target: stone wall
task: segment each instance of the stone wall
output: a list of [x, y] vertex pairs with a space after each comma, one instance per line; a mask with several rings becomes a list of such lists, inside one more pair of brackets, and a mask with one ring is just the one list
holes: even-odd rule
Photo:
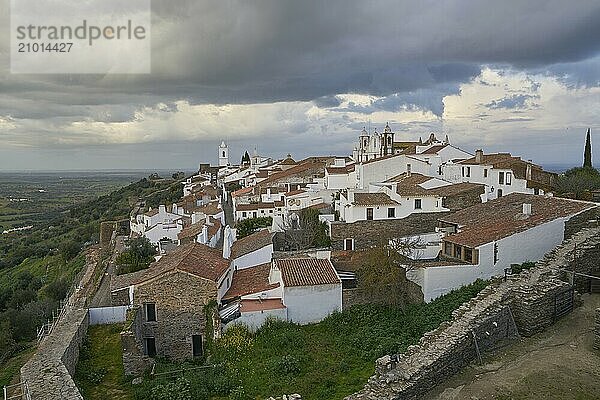
[[455, 310], [451, 321], [443, 323], [433, 331], [425, 334], [417, 345], [409, 347], [405, 354], [381, 357], [376, 363], [376, 372], [361, 391], [347, 397], [346, 400], [387, 399], [417, 399], [471, 362], [478, 359], [478, 352], [484, 352], [503, 344], [518, 334], [530, 335], [542, 330], [555, 321], [555, 295], [570, 289], [570, 285], [558, 278], [564, 275], [559, 269], [574, 259], [574, 247], [591, 246], [600, 236], [600, 228], [588, 228], [579, 232], [549, 253], [530, 270], [509, 278], [506, 282], [498, 281], [488, 286], [475, 297]]
[[444, 197], [442, 201], [442, 206], [449, 209], [454, 212], [477, 204], [481, 203], [481, 196], [485, 191], [484, 186], [483, 185], [479, 186], [475, 186], [471, 189], [466, 191]]
[[448, 213], [416, 213], [402, 219], [392, 220], [360, 221], [352, 223], [346, 223], [341, 221], [331, 222], [331, 238], [333, 250], [343, 250], [344, 243], [344, 239], [349, 238], [354, 238], [355, 250], [359, 250], [374, 247], [391, 238], [415, 235], [434, 232], [437, 225], [437, 220]]
[[205, 335], [213, 335], [213, 332], [206, 332], [206, 319], [204, 306], [212, 300], [216, 300], [217, 290], [216, 283], [181, 271], [166, 273], [154, 280], [136, 286], [134, 294], [134, 305], [141, 307], [146, 303], [154, 303], [156, 308], [156, 322], [150, 322], [143, 321], [139, 341], [144, 337], [155, 337], [157, 356], [164, 357], [174, 360], [192, 359], [192, 335], [202, 335], [203, 341], [207, 340]]
[[129, 305], [130, 300], [129, 295], [129, 287], [127, 287], [120, 290], [114, 291], [111, 292], [111, 304], [112, 306], [116, 306]]
[[138, 376], [144, 373], [147, 369], [151, 367], [154, 362], [152, 359], [144, 354], [143, 345], [140, 339], [142, 335], [142, 314], [139, 307], [128, 311], [128, 318], [129, 326], [124, 329], [120, 334], [123, 353], [122, 357], [123, 361], [125, 375], [129, 375]]
[[596, 350], [600, 350], [600, 308], [598, 308], [597, 310], [596, 308], [595, 327], [595, 334], [594, 347]]
[[574, 234], [585, 228], [594, 226], [599, 227], [598, 222], [593, 223], [589, 221], [597, 221], [600, 217], [600, 209], [597, 207], [589, 210], [585, 211], [574, 217], [565, 223], [565, 227], [564, 238], [568, 239]]
[[61, 319], [49, 336], [45, 338], [35, 353], [21, 369], [21, 381], [28, 383], [30, 399], [35, 400], [84, 400], [72, 379], [78, 359], [80, 346], [86, 334], [89, 320], [87, 310], [83, 309], [77, 309], [69, 312]]

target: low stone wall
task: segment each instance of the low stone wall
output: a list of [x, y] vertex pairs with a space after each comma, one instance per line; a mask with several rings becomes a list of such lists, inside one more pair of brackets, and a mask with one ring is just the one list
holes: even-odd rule
[[21, 381], [28, 384], [30, 399], [35, 400], [84, 400], [72, 379], [78, 359], [80, 346], [86, 334], [89, 320], [87, 310], [83, 309], [77, 309], [69, 312], [61, 319], [49, 336], [45, 338], [35, 353], [21, 369]]
[[142, 327], [142, 321], [141, 317], [142, 313], [138, 312], [139, 308], [128, 310], [128, 318], [131, 322], [129, 326], [120, 334], [123, 353], [122, 357], [123, 361], [125, 375], [139, 376], [153, 364], [153, 360], [144, 354], [143, 345], [140, 340]]
[[600, 236], [600, 228], [581, 230], [548, 254], [530, 270], [509, 278], [507, 282], [496, 282], [484, 289], [477, 296], [454, 311], [452, 321], [443, 323], [439, 327], [423, 336], [418, 345], [410, 346], [405, 354], [382, 357], [376, 361], [376, 372], [361, 391], [345, 398], [348, 400], [399, 399], [417, 399], [477, 358], [479, 354], [490, 350], [519, 334], [530, 335], [540, 331], [554, 322], [556, 315], [556, 300], [558, 295], [571, 288], [569, 284], [559, 279], [563, 274], [560, 270], [575, 258], [573, 249], [592, 245]]
[[595, 333], [594, 348], [598, 350], [600, 350], [600, 308], [598, 308], [597, 310], [596, 308], [595, 327]]

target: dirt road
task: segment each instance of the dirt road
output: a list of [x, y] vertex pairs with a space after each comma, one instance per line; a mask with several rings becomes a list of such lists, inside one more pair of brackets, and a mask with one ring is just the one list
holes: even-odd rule
[[583, 296], [584, 304], [543, 333], [521, 340], [510, 346], [487, 355], [482, 366], [474, 365], [469, 367], [442, 386], [428, 394], [425, 398], [434, 400], [489, 399], [600, 399], [600, 352], [593, 350], [594, 309], [600, 307], [600, 294], [588, 295]]

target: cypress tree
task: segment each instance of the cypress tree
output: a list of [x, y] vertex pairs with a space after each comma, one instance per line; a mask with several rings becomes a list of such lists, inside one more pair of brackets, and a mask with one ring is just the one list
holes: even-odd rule
[[586, 138], [584, 153], [584, 160], [583, 167], [586, 168], [592, 168], [592, 158], [591, 141], [591, 137], [590, 128], [588, 128]]

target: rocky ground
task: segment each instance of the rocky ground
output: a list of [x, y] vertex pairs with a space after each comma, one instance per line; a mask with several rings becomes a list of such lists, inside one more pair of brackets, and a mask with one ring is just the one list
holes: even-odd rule
[[529, 338], [523, 338], [516, 343], [487, 355], [482, 366], [476, 365], [467, 368], [447, 382], [424, 397], [431, 400], [491, 399], [600, 399], [600, 351], [593, 349], [594, 331], [594, 310], [600, 306], [600, 294], [583, 295], [584, 305], [542, 333]]

